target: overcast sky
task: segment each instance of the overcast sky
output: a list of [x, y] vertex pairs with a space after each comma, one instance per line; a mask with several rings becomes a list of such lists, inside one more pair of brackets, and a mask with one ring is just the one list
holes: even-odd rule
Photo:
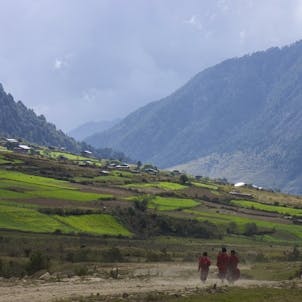
[[60, 128], [66, 131], [87, 121], [109, 120], [122, 117], [146, 103], [159, 99], [169, 94], [182, 85], [198, 72], [227, 58], [241, 55], [270, 47], [289, 44], [302, 38], [302, 0], [133, 0], [0, 0], [0, 80], [5, 90], [39, 114], [43, 114]]

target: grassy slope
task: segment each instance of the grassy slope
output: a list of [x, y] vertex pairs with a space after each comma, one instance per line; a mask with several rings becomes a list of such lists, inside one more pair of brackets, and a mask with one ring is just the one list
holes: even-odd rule
[[0, 228], [10, 229], [14, 230], [18, 230], [34, 232], [53, 232], [59, 229], [63, 232], [70, 232], [75, 230], [72, 227], [64, 225], [51, 217], [47, 215], [42, 214], [35, 210], [31, 209], [9, 206], [0, 205]]
[[155, 182], [153, 183], [135, 183], [127, 185], [124, 186], [127, 188], [147, 188], [151, 187], [158, 188], [166, 190], [178, 190], [185, 189], [187, 186], [182, 185], [177, 183], [169, 182]]
[[270, 212], [274, 212], [286, 215], [290, 215], [297, 216], [302, 215], [302, 209], [297, 209], [281, 206], [279, 206], [269, 205], [257, 202], [245, 200], [233, 200], [231, 203], [238, 206], [246, 208], [253, 208], [259, 210]]
[[[92, 178], [85, 175], [85, 170], [78, 171], [72, 180], [91, 181], [95, 188], [105, 188], [113, 186], [117, 189], [130, 190], [139, 188], [139, 194], [134, 194], [136, 198], [126, 198], [131, 202], [148, 193], [147, 189], [154, 187], [162, 195], [154, 194], [150, 196], [148, 208], [157, 211], [168, 211], [169, 216], [174, 213], [183, 218], [195, 218], [202, 221], [207, 220], [218, 225], [223, 229], [231, 222], [235, 222], [240, 232], [244, 231], [245, 224], [255, 222], [259, 228], [270, 230], [275, 229], [275, 234], [261, 236], [261, 240], [270, 241], [302, 240], [302, 226], [293, 224], [288, 221], [280, 222], [272, 222], [261, 217], [245, 217], [239, 213], [233, 214], [204, 207], [202, 201], [203, 196], [216, 199], [225, 198], [227, 192], [233, 190], [230, 185], [219, 185], [214, 182], [191, 180], [193, 185], [182, 185], [178, 183], [179, 177], [170, 176], [166, 171], [158, 176], [149, 176], [145, 173], [139, 174], [126, 171], [110, 171], [110, 176], [96, 176]], [[46, 200], [51, 207], [51, 200], [81, 201], [86, 207], [90, 207], [89, 202], [96, 200], [106, 200], [115, 198], [114, 194], [104, 194], [92, 192], [82, 192], [70, 182], [39, 176], [30, 175], [22, 172], [10, 171], [4, 169], [7, 162], [16, 166], [21, 162], [19, 157], [5, 157], [6, 152], [2, 152], [0, 158], [3, 162], [3, 167], [0, 171], [0, 204], [4, 208], [10, 206], [16, 213], [26, 207], [32, 212], [25, 212], [33, 214], [36, 210], [35, 206], [29, 203], [33, 199]], [[90, 215], [91, 221], [86, 217], [64, 217], [60, 220], [56, 217], [56, 223], [64, 223], [70, 229], [83, 232], [103, 234], [103, 228], [100, 224], [98, 231], [91, 226], [98, 223], [94, 216]], [[250, 188], [239, 188], [244, 193], [252, 193], [257, 199], [268, 203], [277, 202], [284, 204], [288, 198], [290, 204], [302, 204], [302, 198], [263, 191], [257, 191]], [[282, 215], [286, 213], [293, 215], [300, 214], [302, 210], [254, 202], [233, 199], [232, 203], [240, 207], [248, 208], [253, 207], [262, 211], [273, 211]], [[67, 172], [77, 171], [73, 156], [67, 164], [72, 165], [72, 169]], [[61, 224], [49, 228], [49, 230], [59, 228], [65, 231]], [[98, 175], [97, 168], [86, 168], [90, 171], [96, 171], [94, 175]], [[56, 160], [50, 158], [48, 163], [50, 167]], [[9, 228], [13, 226], [15, 220], [11, 218]], [[30, 226], [25, 226], [24, 230], [34, 229]], [[117, 230], [114, 234], [123, 234]], [[45, 215], [52, 221], [53, 217]], [[17, 228], [22, 229], [20, 223]], [[75, 225], [82, 225], [81, 229]], [[39, 218], [41, 213], [36, 212]], [[26, 161], [26, 157], [21, 159]], [[116, 189], [111, 189], [110, 193]], [[107, 234], [111, 234], [108, 229]]]
[[149, 203], [149, 207], [161, 211], [168, 211], [180, 209], [191, 208], [196, 206], [200, 204], [199, 203], [191, 199], [172, 198], [168, 198], [157, 196]]
[[63, 223], [71, 226], [78, 231], [81, 232], [98, 235], [114, 235], [112, 236], [121, 235], [129, 237], [132, 234], [120, 224], [115, 218], [110, 215], [104, 214], [98, 215], [94, 215], [89, 215], [69, 216], [65, 217], [59, 216], [54, 216], [57, 220]]

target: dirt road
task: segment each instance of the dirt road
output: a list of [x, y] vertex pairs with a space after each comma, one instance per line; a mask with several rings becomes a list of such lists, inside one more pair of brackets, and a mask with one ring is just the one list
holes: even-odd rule
[[[173, 293], [183, 290], [189, 291], [194, 289], [216, 284], [221, 285], [220, 281], [215, 278], [215, 270], [210, 273], [209, 279], [205, 285], [200, 282], [196, 267], [192, 264], [160, 263], [162, 264], [147, 264], [123, 265], [119, 267], [122, 274], [119, 279], [107, 279], [99, 277], [87, 277], [83, 278], [77, 277], [61, 279], [60, 282], [48, 280], [49, 281], [27, 279], [10, 281], [0, 281], [0, 302], [29, 302], [54, 301], [60, 298], [94, 295], [98, 294], [104, 296], [120, 296], [124, 293], [131, 294], [135, 293], [160, 292], [169, 292]], [[244, 287], [259, 286], [277, 286], [278, 282], [267, 281], [245, 280], [239, 280], [235, 285]]]

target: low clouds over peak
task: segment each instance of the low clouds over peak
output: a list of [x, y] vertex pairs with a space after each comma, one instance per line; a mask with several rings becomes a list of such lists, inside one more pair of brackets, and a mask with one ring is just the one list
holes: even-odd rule
[[291, 0], [287, 1], [281, 0], [254, 1], [250, 0], [208, 0], [204, 1], [190, 0], [153, 0], [92, 0], [88, 1], [78, 0], [47, 0], [43, 1], [25, 0], [3, 0], [1, 4], [0, 16], [2, 25], [0, 31], [2, 42], [0, 48], [0, 80], [6, 89], [31, 108], [36, 108], [50, 120], [65, 130], [90, 120], [108, 120], [124, 116], [138, 107], [165, 96], [183, 84], [197, 72], [226, 58], [241, 55], [273, 46], [283, 45], [299, 40], [302, 36], [302, 8], [301, 1]]

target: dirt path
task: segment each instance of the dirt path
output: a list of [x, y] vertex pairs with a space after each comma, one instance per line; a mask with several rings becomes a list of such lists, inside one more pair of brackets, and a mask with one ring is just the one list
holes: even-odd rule
[[[87, 277], [83, 279], [77, 277], [64, 279], [59, 282], [36, 280], [0, 281], [0, 302], [29, 302], [54, 301], [60, 298], [94, 295], [98, 294], [104, 296], [120, 296], [124, 293], [131, 294], [135, 293], [160, 292], [169, 292], [173, 293], [183, 290], [189, 291], [194, 289], [214, 285], [215, 282], [218, 286], [222, 283], [216, 279], [213, 271], [209, 279], [205, 285], [200, 282], [196, 271], [196, 267], [192, 265], [176, 264], [150, 264], [139, 267], [139, 266], [132, 267], [128, 266], [128, 273], [119, 279], [105, 279], [98, 277]], [[268, 281], [246, 280], [240, 280], [234, 285], [243, 287], [260, 286], [278, 286], [277, 282]], [[121, 269], [126, 269], [126, 266]]]

